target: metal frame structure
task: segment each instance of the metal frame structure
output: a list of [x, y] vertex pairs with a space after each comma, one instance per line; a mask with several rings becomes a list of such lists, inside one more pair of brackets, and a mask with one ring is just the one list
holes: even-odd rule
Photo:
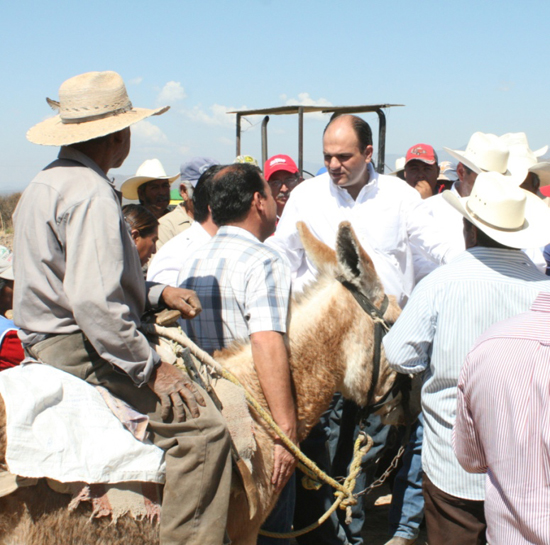
[[241, 155], [241, 118], [250, 115], [264, 115], [261, 126], [262, 154], [262, 166], [268, 158], [268, 148], [267, 127], [270, 115], [285, 115], [298, 114], [298, 166], [301, 176], [303, 172], [303, 121], [304, 113], [320, 112], [338, 115], [349, 113], [376, 113], [379, 119], [377, 172], [384, 173], [386, 130], [386, 117], [382, 109], [392, 107], [405, 106], [401, 104], [378, 104], [376, 105], [342, 106], [310, 106], [292, 105], [269, 108], [245, 110], [226, 112], [230, 114], [236, 114], [236, 155]]

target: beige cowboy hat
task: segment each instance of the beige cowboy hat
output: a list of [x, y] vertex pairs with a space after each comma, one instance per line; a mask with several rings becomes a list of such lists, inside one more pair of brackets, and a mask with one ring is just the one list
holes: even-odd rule
[[395, 160], [395, 170], [392, 172], [388, 173], [389, 176], [398, 176], [404, 172], [405, 162], [405, 157], [400, 157]]
[[508, 168], [512, 173], [524, 170], [535, 173], [539, 177], [540, 183], [540, 187], [544, 187], [550, 185], [550, 162], [539, 162], [539, 157], [545, 154], [549, 150], [547, 145], [535, 151], [530, 149], [525, 132], [519, 133], [508, 133], [501, 136], [500, 140], [509, 150]]
[[478, 175], [469, 197], [459, 198], [452, 191], [443, 191], [443, 198], [473, 224], [494, 240], [501, 244], [518, 249], [541, 247], [550, 242], [550, 209], [539, 197], [519, 187], [528, 172], [524, 171], [507, 177], [495, 172], [483, 172]]
[[507, 166], [509, 155], [508, 150], [496, 135], [476, 132], [471, 137], [465, 151], [443, 148], [453, 157], [473, 171], [479, 174], [480, 172], [487, 171], [497, 172], [506, 175], [510, 174]]
[[104, 72], [90, 72], [76, 76], [65, 81], [59, 89], [59, 102], [46, 98], [49, 105], [60, 113], [54, 117], [41, 122], [31, 128], [27, 133], [27, 139], [35, 144], [58, 146], [75, 144], [117, 132], [150, 116], [164, 114], [170, 106], [154, 109], [134, 108], [129, 98], [123, 81], [120, 75], [111, 71]]
[[153, 180], [168, 180], [170, 184], [180, 177], [179, 173], [173, 176], [168, 176], [165, 171], [161, 163], [158, 159], [151, 159], [143, 162], [138, 169], [135, 176], [129, 178], [122, 184], [121, 189], [124, 198], [131, 200], [138, 200], [138, 188], [143, 184]]

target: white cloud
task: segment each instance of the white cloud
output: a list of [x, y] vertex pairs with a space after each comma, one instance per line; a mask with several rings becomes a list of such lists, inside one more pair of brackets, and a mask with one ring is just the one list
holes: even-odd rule
[[[304, 92], [298, 94], [298, 98], [287, 98], [287, 95], [285, 94], [280, 95], [280, 99], [287, 105], [317, 106], [331, 106], [333, 105], [330, 101], [325, 98], [320, 98], [316, 100], [311, 97], [309, 93]], [[320, 119], [324, 119], [329, 114], [323, 114], [320, 112], [316, 112], [314, 113], [309, 113], [307, 117], [314, 117]]]
[[218, 104], [214, 104], [208, 108], [209, 112], [205, 111], [201, 106], [194, 106], [192, 109], [183, 111], [184, 114], [191, 119], [209, 125], [235, 127], [235, 115], [228, 115], [227, 112], [242, 109], [246, 109], [246, 105], [240, 108], [225, 106]]
[[157, 98], [157, 102], [163, 104], [171, 104], [177, 101], [185, 99], [187, 95], [185, 91], [180, 82], [170, 81], [164, 85]]
[[137, 77], [128, 81], [128, 84], [131, 85], [139, 85], [143, 81], [143, 77]]
[[168, 144], [168, 139], [161, 129], [146, 120], [145, 120], [132, 126], [132, 137], [142, 143], [153, 144]]

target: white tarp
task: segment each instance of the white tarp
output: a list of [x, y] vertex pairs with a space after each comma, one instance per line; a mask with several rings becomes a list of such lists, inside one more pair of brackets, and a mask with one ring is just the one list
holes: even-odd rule
[[164, 452], [150, 443], [141, 443], [124, 427], [107, 406], [100, 393], [92, 386], [82, 380], [48, 365], [37, 363], [31, 363], [0, 372], [0, 393], [6, 405], [7, 415], [7, 448], [6, 459], [10, 473], [26, 477], [47, 477], [62, 482], [109, 483], [139, 481], [165, 483]]

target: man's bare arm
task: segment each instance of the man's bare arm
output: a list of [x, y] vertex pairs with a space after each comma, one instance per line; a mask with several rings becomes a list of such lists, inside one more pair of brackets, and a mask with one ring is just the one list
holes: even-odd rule
[[[296, 410], [292, 393], [290, 372], [287, 352], [282, 333], [274, 331], [255, 332], [250, 335], [253, 359], [260, 383], [272, 415], [275, 421], [294, 443], [296, 441], [297, 426], [296, 421]], [[274, 466], [272, 478], [272, 483], [276, 486], [277, 490], [281, 490], [291, 476], [295, 466], [294, 456], [277, 440], [274, 455]]]

